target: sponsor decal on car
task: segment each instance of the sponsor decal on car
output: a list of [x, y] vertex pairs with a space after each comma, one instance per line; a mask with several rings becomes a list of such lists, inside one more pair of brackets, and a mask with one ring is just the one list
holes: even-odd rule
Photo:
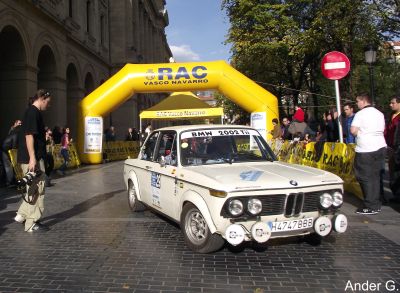
[[257, 179], [261, 176], [263, 172], [261, 171], [243, 171], [245, 172], [241, 172], [240, 175], [239, 175], [242, 180], [247, 181], [257, 181]]
[[151, 180], [152, 198], [152, 204], [157, 207], [161, 208], [160, 192], [161, 184], [161, 174], [155, 172], [151, 172]]

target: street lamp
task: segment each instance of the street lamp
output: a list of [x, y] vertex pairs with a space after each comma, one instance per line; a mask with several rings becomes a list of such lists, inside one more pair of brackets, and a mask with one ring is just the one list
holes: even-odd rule
[[376, 104], [375, 103], [374, 98], [374, 88], [373, 69], [373, 63], [377, 62], [376, 61], [376, 55], [377, 51], [375, 46], [370, 44], [365, 47], [365, 61], [369, 66], [370, 85], [370, 89], [371, 95], [372, 105]]

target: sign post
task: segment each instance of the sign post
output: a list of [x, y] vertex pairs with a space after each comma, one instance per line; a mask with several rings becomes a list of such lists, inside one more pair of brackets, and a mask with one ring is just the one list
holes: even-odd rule
[[339, 138], [340, 142], [343, 143], [343, 134], [342, 125], [340, 121], [341, 113], [340, 97], [339, 84], [338, 80], [346, 76], [350, 70], [350, 62], [347, 56], [340, 52], [336, 51], [332, 51], [324, 55], [322, 60], [321, 65], [322, 74], [327, 78], [335, 81], [336, 102], [338, 114], [338, 118]]

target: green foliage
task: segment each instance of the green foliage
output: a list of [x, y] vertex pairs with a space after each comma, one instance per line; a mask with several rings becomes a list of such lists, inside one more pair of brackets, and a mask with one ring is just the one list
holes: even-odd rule
[[[342, 99], [352, 99], [357, 90], [369, 91], [368, 69], [365, 65], [364, 56], [364, 46], [371, 43], [380, 44], [391, 35], [387, 32], [394, 32], [396, 27], [387, 15], [388, 8], [384, 9], [373, 2], [360, 0], [286, 0], [223, 0], [222, 6], [225, 10], [230, 21], [231, 27], [226, 42], [232, 43], [232, 65], [252, 79], [259, 83], [278, 97], [289, 96], [293, 98], [292, 103], [302, 102], [317, 109], [321, 106], [330, 105], [335, 102], [330, 97], [335, 95], [333, 82], [325, 79], [321, 73], [320, 66], [323, 55], [330, 51], [336, 50], [345, 53], [351, 61], [352, 69], [351, 73], [340, 82]], [[393, 89], [386, 86], [384, 81], [393, 68], [385, 66], [376, 70], [380, 74], [376, 83], [376, 93], [383, 96]], [[298, 95], [303, 91], [316, 93], [312, 95]], [[389, 5], [391, 1], [382, 1]], [[382, 84], [377, 81], [382, 78]]]
[[230, 121], [225, 121], [227, 122], [231, 121], [234, 117], [239, 118], [239, 119], [235, 121], [235, 124], [243, 124], [243, 125], [250, 121], [250, 113], [247, 112], [220, 93], [218, 92], [214, 92], [214, 98], [216, 101], [216, 106], [219, 107], [223, 107], [224, 111], [224, 116]]

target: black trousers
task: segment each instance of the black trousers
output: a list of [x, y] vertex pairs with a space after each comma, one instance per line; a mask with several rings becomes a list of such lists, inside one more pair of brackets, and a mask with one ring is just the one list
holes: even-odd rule
[[45, 164], [45, 172], [48, 177], [50, 177], [52, 170], [53, 172], [54, 166], [54, 159], [52, 154], [51, 153], [47, 153], [46, 155]]
[[357, 152], [355, 156], [354, 166], [355, 176], [360, 185], [364, 196], [364, 203], [365, 207], [376, 210], [381, 208], [380, 195], [380, 174], [385, 158], [386, 148], [382, 148], [378, 150], [373, 152], [361, 153]]
[[14, 179], [14, 170], [8, 155], [7, 152], [3, 151], [2, 154], [2, 156], [3, 164], [6, 176], [6, 183], [7, 185], [12, 183]]

